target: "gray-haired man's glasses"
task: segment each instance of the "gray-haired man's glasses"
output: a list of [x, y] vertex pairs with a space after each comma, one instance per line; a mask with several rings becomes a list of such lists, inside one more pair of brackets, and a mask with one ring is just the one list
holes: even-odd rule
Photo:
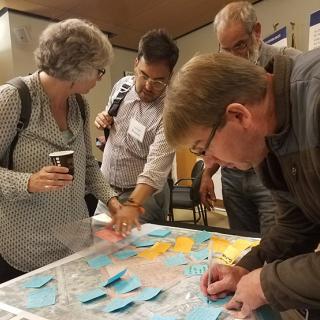
[[249, 43], [251, 42], [253, 30], [253, 28], [250, 33], [248, 33], [246, 38], [244, 39], [239, 40], [232, 48], [228, 48], [222, 47], [219, 43], [219, 47], [218, 52], [221, 53], [225, 52], [232, 53], [236, 54], [242, 52], [247, 49], [249, 48]]
[[210, 145], [213, 139], [217, 129], [217, 127], [214, 127], [211, 132], [206, 143], [204, 148], [202, 149], [190, 148], [189, 151], [199, 157], [202, 156], [202, 157], [205, 156], [206, 152]]

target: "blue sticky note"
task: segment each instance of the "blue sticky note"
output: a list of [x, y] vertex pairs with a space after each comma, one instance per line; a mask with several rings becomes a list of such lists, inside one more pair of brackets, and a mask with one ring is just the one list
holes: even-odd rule
[[53, 287], [49, 287], [38, 289], [29, 293], [28, 295], [27, 304], [27, 308], [37, 308], [44, 307], [52, 305], [54, 305], [56, 300], [56, 288], [55, 286]]
[[205, 306], [199, 306], [194, 309], [186, 316], [186, 320], [205, 320], [209, 319], [212, 320], [216, 320], [222, 311], [222, 308], [214, 308], [213, 306], [207, 305]]
[[102, 268], [100, 267], [106, 266], [112, 263], [111, 259], [108, 257], [104, 255], [100, 255], [94, 258], [88, 259], [87, 261], [90, 267], [97, 269]]
[[157, 229], [147, 234], [150, 236], [155, 237], [159, 237], [163, 238], [169, 235], [170, 233], [171, 235], [171, 231], [167, 229]]
[[107, 312], [112, 312], [121, 309], [125, 308], [127, 306], [133, 302], [133, 300], [130, 296], [129, 298], [116, 298], [111, 300], [110, 303], [105, 306], [102, 310], [102, 311]]
[[176, 266], [186, 264], [188, 263], [186, 259], [184, 254], [182, 253], [180, 253], [173, 256], [166, 258], [165, 263], [168, 266]]
[[208, 304], [213, 305], [215, 307], [220, 307], [224, 305], [230, 301], [233, 296], [234, 295], [227, 295], [226, 297], [217, 299], [218, 300], [209, 300], [209, 302], [208, 301], [206, 296], [201, 295], [199, 296], [202, 302], [203, 301], [204, 303], [210, 303]]
[[137, 252], [133, 250], [121, 250], [123, 251], [116, 252], [113, 256], [121, 260], [123, 260], [133, 256], [136, 256], [137, 254]]
[[208, 248], [204, 248], [204, 249], [198, 251], [194, 251], [190, 253], [190, 256], [194, 259], [200, 261], [208, 258], [208, 254], [209, 254]]
[[126, 273], [127, 269], [125, 269], [121, 271], [113, 276], [112, 276], [105, 281], [106, 282], [101, 283], [101, 287], [102, 285], [103, 287], [108, 285], [118, 280]]
[[127, 293], [140, 287], [141, 287], [141, 283], [138, 277], [134, 276], [126, 280], [122, 280], [114, 284], [115, 291], [119, 294], [122, 294]]
[[41, 275], [39, 276], [35, 276], [31, 278], [31, 279], [24, 283], [24, 287], [27, 288], [39, 288], [46, 284], [47, 283], [54, 278], [53, 277], [52, 275]]
[[204, 274], [208, 269], [208, 266], [205, 264], [196, 264], [198, 265], [192, 264], [194, 265], [187, 265], [189, 266], [185, 267], [184, 272], [185, 276], [196, 276]]
[[162, 288], [156, 288], [146, 287], [148, 288], [144, 288], [135, 298], [134, 296], [134, 301], [146, 301], [152, 299], [158, 295], [160, 293], [161, 289]]
[[133, 244], [133, 245], [137, 247], [146, 247], [153, 246], [156, 242], [156, 240], [137, 240], [131, 243]]
[[156, 314], [150, 319], [153, 320], [176, 320], [176, 318], [169, 316], [164, 316]]
[[201, 244], [201, 243], [206, 241], [210, 239], [212, 236], [212, 234], [211, 233], [204, 230], [204, 231], [199, 232], [194, 235], [193, 238], [195, 240], [195, 244]]
[[91, 290], [78, 295], [77, 296], [80, 302], [85, 303], [102, 297], [106, 296], [106, 294], [103, 290], [96, 288], [98, 289]]

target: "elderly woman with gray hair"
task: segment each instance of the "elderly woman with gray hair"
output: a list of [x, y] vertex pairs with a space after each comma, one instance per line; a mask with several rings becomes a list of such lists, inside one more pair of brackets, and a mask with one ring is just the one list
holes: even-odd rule
[[[112, 53], [112, 48], [107, 38], [97, 27], [86, 21], [73, 18], [51, 25], [41, 34], [39, 46], [35, 53], [38, 69], [34, 74], [22, 78], [28, 88], [31, 98], [31, 115], [28, 126], [20, 133], [12, 158], [12, 170], [4, 163], [17, 130], [17, 125], [21, 111], [21, 101], [17, 88], [7, 84], [0, 87], [0, 157], [2, 163], [0, 170], [0, 283], [69, 255], [71, 251], [56, 239], [54, 232], [56, 227], [84, 219], [88, 217], [88, 212], [84, 198], [85, 188], [108, 205], [110, 211], [115, 213], [120, 207], [113, 189], [106, 183], [92, 154], [89, 125], [89, 108], [85, 100], [80, 99], [83, 103], [78, 102], [76, 95], [86, 94], [92, 89], [105, 73], [104, 67], [109, 64]], [[74, 176], [68, 173], [67, 167], [50, 166], [49, 153], [65, 150], [74, 150]]]

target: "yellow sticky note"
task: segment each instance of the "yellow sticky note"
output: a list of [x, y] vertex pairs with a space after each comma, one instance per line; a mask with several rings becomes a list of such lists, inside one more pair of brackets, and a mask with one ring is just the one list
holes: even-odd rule
[[223, 253], [225, 250], [230, 244], [231, 243], [227, 240], [222, 238], [214, 237], [212, 237], [213, 249], [214, 252]]
[[241, 251], [231, 245], [229, 245], [225, 251], [223, 253], [221, 258], [225, 263], [225, 264], [229, 265], [233, 264], [233, 263], [239, 256], [241, 252]]
[[194, 242], [194, 240], [188, 237], [178, 237], [177, 236], [175, 245], [173, 249], [173, 250], [177, 252], [188, 253], [190, 252]]
[[151, 249], [147, 249], [143, 251], [137, 254], [139, 255], [137, 256], [145, 258], [149, 260], [152, 260], [156, 258], [160, 253], [155, 251]]
[[172, 243], [164, 242], [157, 242], [157, 243], [153, 245], [150, 249], [151, 250], [152, 250], [159, 253], [164, 253], [170, 248], [171, 244]]
[[260, 240], [255, 241], [250, 243], [251, 247], [252, 247], [256, 246], [260, 244]]
[[252, 243], [250, 241], [243, 239], [238, 239], [231, 245], [241, 251], [243, 251], [250, 247], [251, 247]]

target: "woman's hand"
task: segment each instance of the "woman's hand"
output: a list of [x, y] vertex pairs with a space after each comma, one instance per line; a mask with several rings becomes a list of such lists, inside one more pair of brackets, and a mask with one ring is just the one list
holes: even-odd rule
[[124, 236], [128, 236], [131, 232], [132, 227], [136, 226], [138, 230], [141, 230], [141, 226], [139, 220], [139, 216], [144, 212], [143, 208], [123, 204], [121, 207], [112, 218], [112, 225], [113, 225], [116, 232], [123, 235]]
[[45, 166], [39, 171], [31, 175], [28, 182], [28, 190], [30, 193], [41, 192], [47, 192], [62, 189], [67, 186], [71, 184], [73, 180], [73, 176], [68, 173], [69, 169], [65, 167], [51, 166]]

